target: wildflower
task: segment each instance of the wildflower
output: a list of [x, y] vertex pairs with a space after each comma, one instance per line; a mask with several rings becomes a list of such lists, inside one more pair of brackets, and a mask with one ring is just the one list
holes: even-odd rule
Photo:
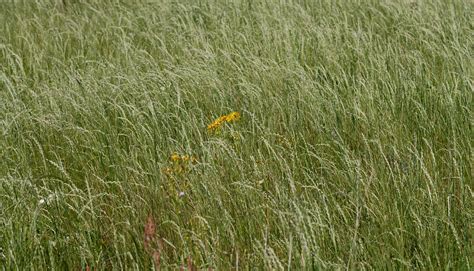
[[180, 197], [184, 197], [185, 196], [185, 192], [181, 192], [183, 191], [179, 192], [178, 196]]
[[231, 122], [239, 120], [240, 116], [240, 113], [238, 112], [231, 112], [230, 114], [221, 116], [208, 125], [207, 128], [210, 131], [216, 130], [225, 122]]
[[226, 121], [227, 116], [225, 115], [223, 116], [222, 116], [217, 119], [212, 123], [207, 126], [208, 130], [212, 130], [216, 129], [221, 126], [222, 123]]
[[179, 161], [180, 160], [180, 156], [178, 154], [174, 153], [170, 156], [170, 160], [173, 161]]
[[233, 112], [229, 114], [226, 117], [226, 121], [229, 122], [235, 121], [239, 120], [240, 116], [240, 113], [238, 112]]

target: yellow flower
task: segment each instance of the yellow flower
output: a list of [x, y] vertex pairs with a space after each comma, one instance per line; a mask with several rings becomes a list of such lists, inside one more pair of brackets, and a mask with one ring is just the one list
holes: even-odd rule
[[240, 116], [240, 113], [238, 112], [233, 112], [225, 116], [225, 120], [228, 122], [236, 121], [239, 120]]
[[180, 156], [177, 154], [175, 153], [171, 155], [170, 160], [173, 161], [179, 161], [180, 160]]
[[238, 112], [233, 112], [229, 114], [221, 116], [208, 125], [207, 128], [209, 131], [216, 130], [225, 122], [230, 122], [237, 121], [240, 117], [240, 113]]
[[212, 123], [207, 126], [208, 130], [210, 130], [217, 129], [222, 123], [226, 121], [226, 117], [228, 116], [225, 115], [223, 116], [222, 116], [217, 119]]

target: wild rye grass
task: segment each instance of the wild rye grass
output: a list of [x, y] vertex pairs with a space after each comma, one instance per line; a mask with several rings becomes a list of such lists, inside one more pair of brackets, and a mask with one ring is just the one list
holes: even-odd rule
[[[0, 266], [4, 269], [149, 269], [157, 267], [156, 252], [162, 269], [184, 266], [189, 258], [197, 268], [320, 269], [444, 269], [467, 270], [473, 268], [473, 22], [473, 1], [249, 1], [245, 0], [211, 1], [170, 0], [142, 1], [100, 1], [24, 1], [1, 1], [0, 7]], [[239, 122], [225, 123], [216, 134], [205, 129], [218, 117], [234, 111], [241, 113]], [[181, 159], [169, 160], [172, 154], [197, 158], [194, 163], [180, 164]]]

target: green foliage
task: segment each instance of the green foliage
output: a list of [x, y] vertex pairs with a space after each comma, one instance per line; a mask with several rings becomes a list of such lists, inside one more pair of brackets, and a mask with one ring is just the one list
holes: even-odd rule
[[[0, 245], [0, 269], [10, 270], [151, 269], [159, 264], [144, 244], [144, 225], [151, 216], [157, 227], [152, 233], [161, 267], [174, 268], [185, 265], [188, 258], [200, 269], [382, 269], [468, 270], [473, 268], [473, 163], [473, 88], [473, 1], [324, 1], [297, 0], [277, 1], [247, 0], [65, 1], [13, 1], [0, 3]], [[224, 123], [217, 134], [206, 130], [217, 117], [235, 111], [242, 115], [236, 123]], [[169, 161], [173, 152], [192, 156], [194, 161]]]

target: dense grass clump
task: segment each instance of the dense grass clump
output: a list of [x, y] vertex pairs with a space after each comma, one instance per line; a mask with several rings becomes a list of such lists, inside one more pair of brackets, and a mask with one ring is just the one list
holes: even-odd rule
[[473, 183], [473, 115], [474, 3], [466, 0], [436, 1], [209, 0], [1, 1], [0, 12], [0, 270], [128, 269], [177, 268], [184, 266], [201, 269], [397, 269], [472, 270], [474, 265], [473, 228], [474, 216]]

